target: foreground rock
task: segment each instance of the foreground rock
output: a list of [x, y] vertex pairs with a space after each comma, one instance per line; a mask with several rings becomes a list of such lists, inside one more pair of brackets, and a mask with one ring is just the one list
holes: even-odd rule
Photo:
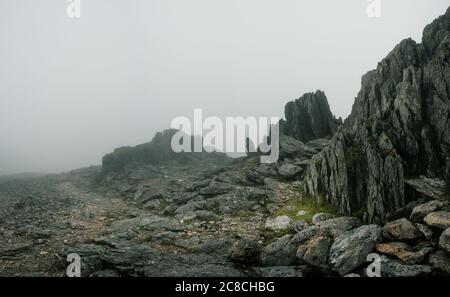
[[296, 260], [296, 256], [297, 244], [292, 240], [294, 236], [290, 235], [285, 235], [262, 249], [261, 254], [261, 264], [264, 266], [288, 266], [294, 264]]
[[203, 254], [180, 255], [172, 254], [164, 254], [154, 250], [144, 245], [135, 244], [125, 241], [120, 241], [114, 247], [99, 245], [78, 245], [64, 251], [61, 256], [64, 260], [67, 254], [72, 253], [78, 253], [82, 258], [82, 272], [83, 276], [88, 276], [109, 269], [122, 276], [170, 277], [179, 276], [189, 277], [226, 276], [242, 276], [241, 272], [233, 267], [231, 263], [220, 257], [215, 257]]
[[323, 235], [313, 238], [306, 244], [299, 247], [296, 254], [298, 259], [303, 262], [313, 266], [318, 266], [318, 267], [327, 265], [328, 261], [328, 255], [332, 240], [329, 236]]
[[428, 202], [424, 204], [419, 205], [414, 208], [411, 214], [410, 219], [415, 222], [421, 222], [429, 213], [437, 211], [442, 208], [445, 204], [441, 201], [434, 200]]
[[385, 256], [381, 256], [381, 275], [384, 277], [418, 277], [427, 275], [432, 272], [432, 267], [428, 265], [407, 265], [395, 260], [389, 258]]
[[367, 255], [371, 253], [375, 248], [376, 244], [381, 242], [382, 238], [382, 228], [375, 225], [366, 225], [347, 232], [337, 238], [331, 247], [329, 256], [330, 262], [335, 270], [341, 275], [347, 274], [367, 261]]
[[408, 244], [399, 242], [392, 242], [394, 243], [377, 244], [376, 251], [383, 254], [395, 257], [401, 260], [407, 264], [413, 264], [422, 263], [427, 255], [429, 253], [434, 249], [430, 247], [424, 248], [417, 252], [414, 252]]
[[352, 217], [340, 217], [338, 218], [330, 219], [325, 221], [317, 222], [316, 225], [320, 230], [328, 232], [331, 236], [335, 239], [340, 236], [347, 231], [349, 231], [356, 228], [361, 226], [361, 222], [359, 219]]
[[384, 229], [389, 235], [398, 240], [412, 240], [417, 238], [421, 236], [421, 234], [417, 229], [414, 224], [413, 224], [408, 220], [404, 218], [388, 223], [387, 223], [384, 228]]

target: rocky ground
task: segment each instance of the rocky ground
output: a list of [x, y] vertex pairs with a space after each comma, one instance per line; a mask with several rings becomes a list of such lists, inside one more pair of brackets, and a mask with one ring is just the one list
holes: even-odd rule
[[391, 221], [382, 226], [362, 224], [362, 217], [339, 217], [328, 204], [314, 202], [304, 192], [302, 179], [309, 160], [330, 143], [328, 139], [318, 139], [306, 144], [284, 135], [281, 144], [282, 160], [275, 164], [259, 164], [259, 156], [223, 161], [197, 161], [187, 164], [131, 165], [124, 170], [102, 173], [100, 167], [87, 168], [64, 174], [0, 182], [2, 209], [0, 227], [0, 276], [65, 276], [66, 256], [70, 253], [78, 253], [82, 260], [82, 275], [87, 276], [324, 276], [365, 275], [368, 254], [376, 252], [382, 255], [382, 274], [388, 276], [445, 275], [450, 272], [450, 215], [448, 202], [436, 200], [430, 193], [439, 193], [439, 186], [426, 180], [415, 182], [423, 188], [423, 199], [407, 205], [391, 215]]
[[258, 153], [250, 153], [248, 157], [231, 159], [220, 153], [174, 153], [170, 148], [171, 137], [177, 131], [169, 130], [157, 134], [151, 142], [134, 147], [119, 148], [103, 158], [102, 166], [82, 169], [59, 175], [0, 178], [0, 276], [65, 276], [66, 256], [74, 252], [81, 256], [82, 276], [367, 276], [368, 254], [377, 253], [382, 276], [450, 276], [450, 65], [450, 8], [446, 13], [425, 28], [422, 45], [409, 39], [402, 42], [372, 71], [365, 75], [351, 115], [343, 122], [333, 117], [324, 92], [308, 93], [286, 106], [286, 120], [281, 121], [280, 158], [275, 164], [260, 164]]

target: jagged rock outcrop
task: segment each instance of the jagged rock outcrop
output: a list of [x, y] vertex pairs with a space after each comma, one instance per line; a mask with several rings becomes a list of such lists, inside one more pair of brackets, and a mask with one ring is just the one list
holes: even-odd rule
[[346, 119], [345, 123], [334, 136], [330, 145], [314, 157], [306, 173], [306, 191], [319, 199], [327, 199], [341, 214], [365, 213], [364, 220], [370, 222], [382, 222], [386, 220], [386, 214], [403, 206], [416, 197], [405, 194], [405, 178], [422, 175], [444, 180], [449, 178], [450, 171], [450, 8], [446, 13], [425, 28], [421, 45], [410, 39], [404, 40], [384, 59], [379, 63], [377, 68], [363, 76], [361, 89], [354, 103], [351, 115]]
[[175, 153], [171, 148], [171, 144], [172, 136], [179, 131], [174, 129], [169, 129], [162, 132], [158, 132], [150, 142], [135, 146], [136, 147], [122, 147], [114, 150], [114, 152], [104, 156], [102, 162], [102, 169], [103, 173], [113, 171], [119, 171], [130, 165], [135, 164], [143, 165], [144, 164], [158, 164], [172, 162], [186, 163], [204, 160], [223, 162], [229, 160], [225, 153], [210, 153], [204, 152], [198, 153], [194, 153], [194, 144], [196, 136], [191, 137], [192, 152]]
[[337, 129], [337, 122], [330, 110], [326, 96], [323, 91], [317, 91], [314, 93], [309, 93], [305, 94], [300, 98], [294, 101], [288, 103], [285, 107], [285, 113], [286, 121], [281, 124], [283, 134], [296, 138], [304, 142], [333, 135]]

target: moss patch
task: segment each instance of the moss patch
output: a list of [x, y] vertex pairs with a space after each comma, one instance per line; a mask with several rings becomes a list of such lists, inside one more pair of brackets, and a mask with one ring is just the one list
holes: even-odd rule
[[[325, 213], [336, 214], [336, 213], [328, 202], [325, 201], [325, 199], [318, 199], [322, 202], [317, 204], [317, 201], [310, 196], [306, 196], [301, 202], [299, 199], [292, 199], [281, 208], [277, 211], [276, 215], [278, 216], [285, 215], [289, 217], [295, 221], [298, 220], [302, 220], [311, 223], [313, 216], [318, 213]], [[302, 210], [308, 213], [297, 217], [297, 213]]]

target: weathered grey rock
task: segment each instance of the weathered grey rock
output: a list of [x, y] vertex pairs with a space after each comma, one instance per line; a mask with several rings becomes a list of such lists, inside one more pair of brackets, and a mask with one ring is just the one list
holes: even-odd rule
[[318, 138], [320, 139], [315, 139], [308, 142], [307, 143], [308, 146], [312, 147], [317, 150], [320, 151], [325, 147], [329, 145], [331, 141], [330, 140], [329, 138]]
[[286, 230], [290, 228], [292, 224], [292, 220], [290, 217], [286, 216], [279, 216], [275, 218], [268, 218], [265, 224], [265, 228], [268, 229], [276, 231], [281, 231]]
[[[444, 180], [428, 178], [426, 176], [422, 176], [417, 179], [409, 179], [405, 181], [409, 186], [413, 188], [420, 194], [430, 199], [447, 200], [446, 186]], [[429, 207], [434, 207], [430, 205]], [[436, 209], [432, 211], [439, 210]]]
[[423, 237], [427, 239], [427, 240], [431, 240], [433, 237], [434, 233], [432, 229], [428, 226], [423, 224], [417, 223], [415, 225], [418, 231], [422, 233]]
[[442, 233], [439, 239], [439, 247], [444, 250], [448, 253], [450, 253], [450, 227], [443, 232]]
[[338, 217], [340, 218], [336, 218], [323, 221], [317, 223], [316, 226], [321, 230], [325, 230], [334, 238], [336, 238], [340, 236], [347, 231], [349, 231], [356, 228], [361, 226], [361, 222], [359, 219], [352, 217]]
[[408, 244], [399, 242], [390, 242], [392, 243], [376, 244], [376, 251], [383, 254], [395, 257], [401, 260], [407, 264], [413, 264], [422, 263], [427, 255], [434, 250], [430, 247], [424, 248], [417, 252], [414, 252]]
[[204, 210], [198, 210], [194, 212], [195, 214], [196, 219], [203, 221], [220, 221], [222, 218], [219, 216], [210, 211]]
[[416, 222], [421, 222], [424, 218], [427, 215], [432, 212], [438, 211], [440, 209], [444, 206], [444, 202], [436, 200], [433, 200], [426, 203], [416, 206], [413, 210], [410, 217], [411, 221]]
[[424, 203], [426, 201], [423, 199], [419, 199], [410, 202], [406, 205], [397, 209], [387, 213], [385, 217], [386, 222], [397, 220], [403, 218], [409, 218], [414, 208], [415, 207], [419, 205]]
[[316, 213], [312, 218], [312, 223], [315, 224], [319, 224], [317, 223], [321, 222], [334, 218], [334, 215], [327, 213]]
[[439, 269], [449, 274], [450, 274], [450, 259], [446, 254], [444, 251], [437, 251], [429, 256], [429, 264], [434, 267], [434, 268]]
[[251, 239], [247, 238], [241, 238], [233, 244], [229, 252], [228, 257], [230, 260], [243, 263], [256, 263], [259, 259], [261, 248], [259, 244], [255, 241]]
[[281, 134], [280, 137], [280, 158], [286, 157], [293, 158], [309, 158], [313, 155], [318, 152], [316, 149], [310, 146], [306, 145], [302, 142], [289, 136]]
[[203, 195], [204, 196], [213, 196], [223, 194], [229, 192], [232, 188], [232, 186], [228, 184], [216, 182], [211, 182], [208, 186], [201, 189], [200, 188], [199, 194]]
[[184, 255], [169, 253], [163, 253], [154, 250], [145, 245], [136, 244], [128, 241], [120, 241], [115, 247], [95, 245], [91, 244], [77, 245], [63, 251], [61, 255], [61, 259], [66, 259], [67, 254], [72, 253], [76, 253], [80, 255], [82, 259], [82, 275], [88, 276], [94, 273], [101, 271], [113, 269], [123, 276], [172, 277], [176, 276], [189, 277], [214, 276], [233, 277], [242, 276], [242, 273], [237, 269], [233, 267], [232, 263], [220, 257], [201, 254], [190, 254]]
[[267, 195], [267, 203], [266, 207], [269, 212], [273, 212], [278, 209], [280, 203], [284, 202], [284, 198], [281, 192], [281, 183], [276, 180], [271, 178], [267, 178], [263, 180], [265, 181], [264, 182]]
[[331, 135], [336, 132], [337, 126], [335, 119], [330, 110], [326, 96], [322, 91], [318, 91], [315, 93], [311, 93], [305, 94], [300, 98], [295, 101], [288, 103], [285, 108], [285, 112], [286, 122], [282, 126], [284, 134], [293, 137], [302, 141], [307, 141]]
[[262, 249], [261, 254], [261, 262], [262, 266], [286, 266], [294, 264], [296, 260], [296, 254], [297, 246], [292, 240], [292, 235], [285, 235]]
[[304, 170], [300, 167], [293, 164], [283, 164], [283, 165], [279, 167], [278, 172], [282, 177], [287, 178], [292, 178], [302, 173], [303, 171]]
[[[181, 131], [174, 129], [170, 129], [156, 133], [151, 142], [138, 145], [134, 147], [123, 147], [116, 149], [111, 153], [104, 156], [102, 160], [102, 173], [100, 178], [107, 178], [109, 173], [123, 171], [134, 164], [161, 164], [175, 162], [183, 164], [194, 164], [199, 162], [208, 161], [220, 164], [226, 164], [229, 160], [226, 154], [222, 153], [192, 152], [175, 153], [171, 148], [171, 143], [172, 137]], [[131, 179], [144, 179], [154, 175], [154, 172], [148, 172], [144, 170], [144, 172], [132, 171], [138, 176], [130, 176]], [[191, 143], [194, 143], [197, 136], [191, 136]]]
[[428, 214], [424, 219], [425, 223], [430, 226], [442, 229], [447, 229], [450, 225], [450, 212], [443, 211], [439, 211], [437, 212], [433, 212]]
[[315, 237], [303, 246], [299, 247], [296, 255], [299, 260], [313, 266], [322, 266], [327, 265], [329, 249], [333, 239], [328, 236], [319, 235]]
[[50, 230], [37, 228], [31, 228], [29, 232], [30, 236], [31, 237], [35, 239], [46, 239], [51, 237], [52, 236], [52, 232]]
[[305, 229], [297, 233], [293, 236], [291, 241], [298, 246], [299, 245], [305, 243], [310, 240], [315, 236], [319, 234], [321, 230], [316, 226], [310, 226]]
[[398, 220], [387, 223], [384, 227], [384, 230], [391, 236], [396, 239], [401, 240], [412, 240], [417, 238], [421, 236], [421, 234], [414, 225], [408, 220], [404, 218]]
[[399, 261], [394, 260], [389, 258], [385, 256], [381, 256], [381, 275], [384, 277], [417, 277], [429, 275], [432, 271], [432, 267], [428, 265], [410, 265], [404, 264]]
[[366, 225], [347, 232], [337, 238], [331, 246], [329, 256], [329, 262], [340, 275], [344, 275], [350, 272], [367, 261], [367, 255], [373, 251], [377, 243], [380, 243], [382, 239], [382, 228], [376, 225]]
[[[450, 119], [450, 103], [448, 89], [449, 29], [450, 9], [445, 14], [426, 27], [423, 34], [422, 44], [418, 44], [411, 39], [404, 40], [397, 46], [379, 63], [377, 68], [363, 76], [361, 89], [356, 99], [349, 117], [345, 123], [333, 137], [331, 143], [318, 154], [314, 156], [305, 174], [307, 192], [314, 197], [323, 196], [341, 214], [350, 215], [355, 212], [363, 211], [367, 212], [367, 222], [386, 222], [386, 214], [401, 208], [408, 202], [405, 196], [405, 176], [432, 176], [442, 180], [448, 180], [450, 173]], [[413, 188], [407, 184], [408, 189]]]
[[194, 246], [188, 246], [188, 249], [195, 253], [201, 253], [211, 255], [217, 255], [222, 256], [227, 254], [233, 244], [233, 240], [229, 238], [214, 238], [216, 239], [207, 240], [207, 241]]
[[276, 240], [262, 249], [261, 256], [261, 262], [262, 266], [282, 266], [291, 265], [296, 262], [296, 253], [299, 246], [305, 243], [310, 240], [319, 233], [319, 229], [315, 226], [311, 226], [294, 235], [286, 235]]
[[261, 164], [257, 167], [256, 171], [260, 174], [265, 177], [271, 177], [273, 178], [278, 176], [278, 172], [276, 168], [272, 165], [274, 164]]

